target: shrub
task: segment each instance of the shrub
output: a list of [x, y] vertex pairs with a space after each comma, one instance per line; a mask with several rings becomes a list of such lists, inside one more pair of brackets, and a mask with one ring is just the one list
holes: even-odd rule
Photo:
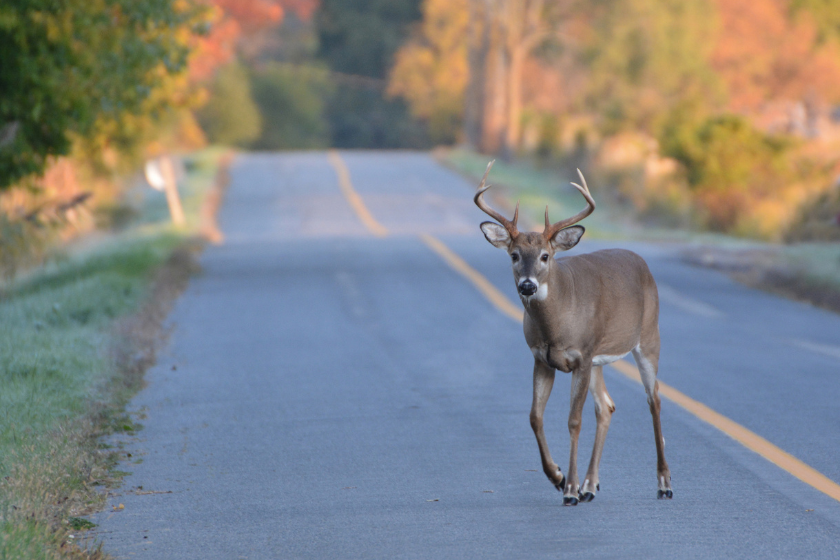
[[814, 241], [840, 241], [840, 184], [836, 184], [832, 191], [825, 192], [803, 207], [785, 235], [785, 240], [791, 242]]
[[211, 142], [219, 144], [245, 146], [259, 137], [261, 130], [261, 119], [260, 112], [252, 97], [249, 76], [245, 69], [237, 64], [230, 64], [219, 71], [211, 88], [211, 96], [207, 103], [198, 113], [199, 122]]
[[695, 202], [695, 210], [705, 227], [730, 232], [736, 231], [757, 201], [775, 196], [794, 180], [794, 164], [791, 156], [792, 140], [786, 137], [768, 135], [754, 128], [742, 117], [731, 115], [710, 117], [698, 123], [674, 118], [664, 126], [660, 139], [662, 153], [677, 160], [685, 167], [687, 180]]
[[262, 131], [252, 146], [258, 149], [270, 150], [285, 149], [310, 149], [323, 148], [329, 146], [329, 133], [324, 115], [325, 97], [332, 88], [327, 73], [315, 68], [299, 67], [275, 64], [254, 73], [252, 77], [253, 95], [262, 117]]

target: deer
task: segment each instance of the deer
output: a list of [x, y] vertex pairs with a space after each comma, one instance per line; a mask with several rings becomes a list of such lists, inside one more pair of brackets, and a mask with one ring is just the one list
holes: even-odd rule
[[[585, 227], [576, 224], [595, 211], [595, 204], [582, 172], [577, 170], [582, 184], [571, 183], [586, 200], [588, 206], [575, 216], [551, 223], [546, 205], [544, 231], [540, 232], [520, 232], [517, 228], [519, 202], [510, 221], [485, 203], [484, 194], [491, 186], [485, 184], [494, 162], [490, 161], [474, 198], [475, 205], [499, 223], [485, 221], [479, 226], [488, 242], [497, 248], [506, 250], [511, 261], [515, 285], [524, 308], [523, 327], [526, 342], [534, 357], [533, 394], [530, 422], [537, 441], [544, 473], [557, 490], [563, 492], [563, 505], [570, 506], [592, 501], [600, 490], [599, 466], [605, 441], [615, 407], [604, 382], [603, 367], [632, 353], [637, 364], [652, 418], [657, 458], [658, 499], [673, 499], [671, 475], [664, 453], [664, 442], [660, 419], [660, 400], [657, 378], [660, 349], [658, 289], [646, 262], [636, 253], [622, 249], [610, 249], [572, 256], [554, 257], [558, 253], [573, 248], [585, 233]], [[543, 424], [544, 412], [554, 384], [556, 370], [572, 374], [568, 427], [570, 438], [570, 462], [566, 477], [552, 458], [546, 440]], [[592, 454], [583, 485], [578, 484], [577, 454], [582, 412], [588, 391], [593, 396], [596, 420], [596, 435]]]

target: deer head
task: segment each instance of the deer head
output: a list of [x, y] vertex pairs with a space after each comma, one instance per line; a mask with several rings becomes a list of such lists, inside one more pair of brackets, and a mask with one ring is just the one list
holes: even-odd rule
[[583, 227], [573, 225], [591, 214], [596, 207], [582, 173], [577, 169], [583, 186], [572, 183], [584, 197], [589, 205], [575, 216], [552, 224], [549, 219], [547, 206], [545, 213], [545, 227], [543, 233], [527, 232], [518, 232], [517, 225], [519, 204], [518, 203], [512, 220], [508, 220], [487, 205], [482, 196], [491, 186], [484, 185], [494, 162], [490, 161], [474, 198], [475, 203], [480, 209], [499, 222], [483, 222], [480, 227], [486, 238], [495, 247], [506, 250], [511, 258], [514, 277], [519, 293], [524, 299], [529, 300], [534, 297], [539, 300], [546, 299], [548, 288], [548, 275], [554, 263], [553, 256], [558, 252], [568, 250], [577, 244], [585, 231]]

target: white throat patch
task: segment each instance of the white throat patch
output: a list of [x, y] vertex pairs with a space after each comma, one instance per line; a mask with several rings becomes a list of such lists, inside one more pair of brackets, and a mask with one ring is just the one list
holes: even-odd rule
[[546, 299], [548, 295], [548, 287], [547, 283], [540, 283], [534, 278], [525, 278], [520, 280], [520, 284], [525, 281], [528, 280], [537, 285], [537, 292], [530, 296], [526, 296], [519, 294], [521, 299], [526, 305], [533, 301], [542, 301]]

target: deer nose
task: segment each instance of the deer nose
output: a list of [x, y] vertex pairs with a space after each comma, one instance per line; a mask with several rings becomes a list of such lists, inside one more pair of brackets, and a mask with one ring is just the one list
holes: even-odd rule
[[525, 280], [518, 285], [518, 290], [521, 295], [527, 296], [531, 296], [537, 292], [537, 285], [530, 280]]

